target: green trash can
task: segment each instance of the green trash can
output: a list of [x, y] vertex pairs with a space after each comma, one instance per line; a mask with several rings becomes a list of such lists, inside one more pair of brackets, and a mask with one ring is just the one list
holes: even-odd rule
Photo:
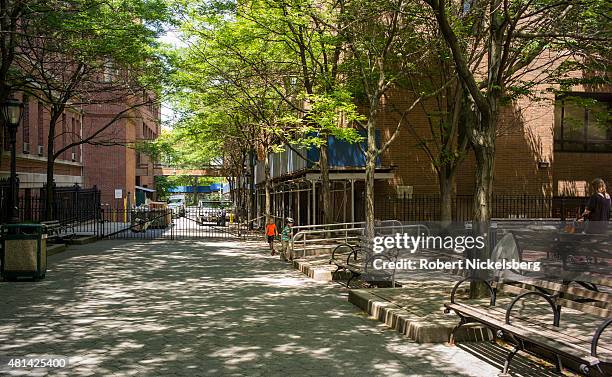
[[5, 224], [0, 229], [0, 236], [2, 245], [0, 275], [6, 280], [17, 280], [23, 278], [38, 280], [45, 277], [47, 266], [47, 252], [46, 243], [47, 233], [45, 225], [37, 224]]

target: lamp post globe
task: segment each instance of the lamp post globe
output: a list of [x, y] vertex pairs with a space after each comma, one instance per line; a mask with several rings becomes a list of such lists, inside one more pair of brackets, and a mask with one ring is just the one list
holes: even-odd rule
[[10, 130], [16, 130], [20, 122], [23, 110], [23, 103], [17, 99], [11, 98], [4, 101], [1, 106], [0, 109], [4, 123]]
[[11, 148], [10, 173], [10, 194], [7, 207], [9, 208], [8, 221], [11, 223], [16, 223], [19, 221], [18, 208], [17, 209], [18, 201], [17, 174], [16, 173], [16, 134], [23, 111], [23, 103], [17, 99], [9, 98], [0, 104], [0, 113], [4, 125], [9, 132], [9, 140]]

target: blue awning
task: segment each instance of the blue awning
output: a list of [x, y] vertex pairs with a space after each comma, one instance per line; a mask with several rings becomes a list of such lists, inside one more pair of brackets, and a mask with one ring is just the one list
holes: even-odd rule
[[[196, 193], [207, 193], [218, 192], [223, 189], [223, 184], [216, 183], [211, 185], [201, 186], [196, 186]], [[168, 192], [173, 193], [194, 193], [194, 186], [176, 186], [168, 188]]]

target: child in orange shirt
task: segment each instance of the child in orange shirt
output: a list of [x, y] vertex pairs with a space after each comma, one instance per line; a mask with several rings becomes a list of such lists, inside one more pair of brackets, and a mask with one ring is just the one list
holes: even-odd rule
[[274, 240], [278, 235], [278, 231], [273, 219], [273, 218], [270, 217], [267, 222], [266, 226], [265, 231], [270, 248], [271, 252], [271, 255], [274, 256], [275, 254], [274, 245], [273, 247]]

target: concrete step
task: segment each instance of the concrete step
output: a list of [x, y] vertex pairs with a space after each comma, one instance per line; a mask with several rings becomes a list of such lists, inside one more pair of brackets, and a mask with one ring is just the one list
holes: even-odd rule
[[66, 250], [67, 249], [67, 245], [65, 244], [47, 244], [47, 256], [58, 254]]
[[334, 248], [338, 246], [336, 243], [331, 245], [316, 245], [308, 246], [305, 248], [301, 247], [298, 245], [294, 245], [294, 251], [297, 256], [304, 257], [313, 257], [317, 256], [330, 255]]
[[97, 241], [97, 237], [92, 235], [87, 235], [89, 236], [79, 236], [74, 238], [69, 241], [69, 244], [82, 245], [92, 243]]
[[[354, 289], [349, 291], [349, 301], [376, 319], [418, 343], [447, 343], [453, 328], [459, 323], [459, 318], [454, 314], [445, 314], [442, 309], [444, 302], [436, 297], [429, 298], [425, 297], [416, 297], [409, 301], [402, 301], [400, 306], [389, 297], [384, 297], [391, 292], [401, 290], [409, 290], [406, 292], [415, 292], [413, 287], [408, 288], [366, 289]], [[456, 334], [458, 341], [487, 341], [493, 339], [493, 335], [489, 329], [481, 325], [462, 326]]]
[[328, 264], [329, 260], [328, 258], [304, 258], [302, 259], [295, 259], [293, 262], [294, 269], [295, 268], [314, 280], [321, 281], [329, 281], [346, 280], [350, 277], [350, 273], [343, 271], [336, 272], [336, 266]]

